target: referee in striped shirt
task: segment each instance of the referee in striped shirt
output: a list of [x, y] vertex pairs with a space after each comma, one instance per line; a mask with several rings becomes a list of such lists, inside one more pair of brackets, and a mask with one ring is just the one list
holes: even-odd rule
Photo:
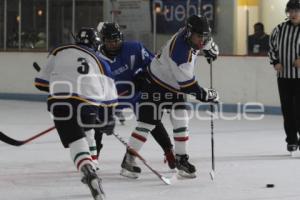
[[286, 135], [287, 150], [291, 152], [296, 151], [300, 144], [297, 133], [300, 134], [300, 0], [289, 0], [286, 6], [286, 12], [288, 20], [278, 25], [273, 31], [270, 38], [270, 48], [269, 55], [271, 63], [277, 72], [278, 80], [278, 86], [284, 122], [284, 127]]

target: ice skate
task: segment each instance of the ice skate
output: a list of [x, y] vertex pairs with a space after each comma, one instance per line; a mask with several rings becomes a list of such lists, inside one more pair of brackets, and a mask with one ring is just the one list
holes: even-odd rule
[[121, 170], [120, 175], [130, 178], [134, 179], [138, 178], [139, 173], [141, 173], [141, 168], [137, 166], [137, 165], [135, 161], [135, 157], [129, 153], [127, 152], [124, 157], [121, 165], [122, 169]]
[[298, 145], [294, 144], [288, 144], [287, 147], [287, 151], [289, 151], [291, 156], [293, 157], [298, 148]]
[[196, 172], [195, 166], [188, 162], [189, 156], [185, 154], [184, 155], [180, 155], [176, 154], [176, 166], [178, 170], [178, 175], [179, 175], [186, 178], [195, 178], [196, 176], [195, 172]]
[[95, 200], [104, 200], [105, 198], [105, 194], [101, 184], [102, 181], [98, 176], [93, 168], [90, 164], [85, 164], [81, 169], [82, 172], [84, 176], [83, 177], [81, 181], [88, 186], [94, 199]]

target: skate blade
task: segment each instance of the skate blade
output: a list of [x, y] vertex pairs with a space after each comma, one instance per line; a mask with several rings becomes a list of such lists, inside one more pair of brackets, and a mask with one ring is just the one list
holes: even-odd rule
[[120, 174], [121, 175], [125, 177], [133, 179], [137, 179], [138, 177], [138, 173], [128, 171], [128, 170], [122, 168]]
[[291, 151], [290, 154], [291, 157], [296, 157], [296, 151]]
[[177, 169], [175, 168], [173, 169], [171, 169], [167, 172], [172, 173], [177, 173]]
[[196, 178], [196, 174], [194, 173], [188, 173], [182, 170], [178, 170], [178, 174], [180, 177], [187, 178]]
[[93, 195], [95, 200], [104, 200], [105, 198], [105, 194], [103, 189], [101, 185], [97, 179], [94, 179], [93, 181], [92, 179], [91, 186], [94, 191], [91, 193], [94, 193], [94, 195]]

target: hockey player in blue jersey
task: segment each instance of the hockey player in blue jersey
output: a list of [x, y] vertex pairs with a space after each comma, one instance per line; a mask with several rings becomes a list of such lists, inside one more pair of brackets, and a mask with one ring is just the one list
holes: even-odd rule
[[[54, 122], [62, 143], [65, 148], [69, 148], [72, 160], [75, 166], [82, 175], [82, 182], [88, 185], [95, 200], [100, 200], [104, 199], [104, 193], [101, 184], [101, 180], [96, 173], [96, 167], [92, 159], [89, 142], [87, 135], [94, 129], [90, 128], [97, 126], [96, 121], [99, 117], [105, 124], [101, 127], [102, 131], [108, 134], [112, 134], [114, 121], [112, 116], [113, 108], [117, 102], [118, 95], [110, 68], [107, 62], [100, 58], [97, 52], [100, 42], [100, 38], [97, 31], [91, 28], [82, 28], [76, 36], [76, 40], [75, 44], [63, 45], [57, 47], [50, 52], [47, 64], [40, 72], [35, 80], [35, 86], [40, 90], [49, 92], [48, 103], [48, 110], [52, 113]], [[103, 113], [111, 113], [106, 115]]]
[[[104, 59], [108, 61], [114, 76], [119, 96], [117, 109], [121, 110], [125, 108], [132, 108], [135, 113], [136, 111], [136, 103], [140, 97], [140, 92], [138, 91], [142, 87], [136, 79], [136, 75], [148, 66], [151, 62], [154, 56], [139, 42], [133, 42], [123, 41], [123, 35], [117, 23], [110, 23], [107, 22], [99, 24], [98, 29], [100, 33], [102, 44], [99, 51], [100, 51]], [[171, 169], [175, 169], [175, 158], [171, 141], [162, 123], [158, 123], [155, 128], [151, 133], [164, 151], [166, 160]], [[123, 161], [122, 168], [125, 168], [129, 171], [138, 173], [141, 171], [139, 167], [135, 165], [134, 169], [125, 164], [128, 162]], [[100, 149], [102, 136], [101, 134], [95, 134], [98, 150]], [[133, 156], [129, 153], [127, 153], [123, 160], [132, 160]], [[125, 172], [121, 172], [121, 174], [126, 176]]]
[[[176, 160], [176, 167], [179, 171], [179, 175], [190, 178], [196, 177], [196, 169], [194, 165], [189, 162], [189, 156], [187, 152], [187, 143], [189, 139], [188, 116], [184, 95], [184, 93], [194, 95], [198, 100], [206, 102], [216, 102], [218, 99], [218, 93], [213, 89], [206, 89], [200, 86], [196, 80], [194, 70], [195, 60], [201, 49], [208, 61], [211, 62], [216, 59], [219, 52], [217, 45], [213, 42], [208, 21], [205, 16], [192, 15], [187, 19], [186, 26], [181, 29], [175, 34], [171, 38], [162, 49], [161, 53], [158, 54], [144, 72], [139, 75], [139, 79], [144, 81], [141, 98], [139, 102], [139, 111], [137, 114], [137, 126], [133, 132], [128, 143], [134, 150], [139, 151], [145, 142], [150, 131], [152, 131], [156, 124], [161, 123], [162, 113], [162, 108], [171, 109], [171, 120], [173, 127], [173, 132]], [[126, 164], [131, 165], [132, 161]]]

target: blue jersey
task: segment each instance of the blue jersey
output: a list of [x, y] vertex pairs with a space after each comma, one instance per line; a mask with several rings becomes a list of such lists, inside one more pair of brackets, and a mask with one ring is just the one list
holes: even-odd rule
[[112, 73], [115, 78], [116, 85], [119, 97], [119, 103], [118, 108], [121, 109], [129, 106], [122, 105], [122, 101], [124, 103], [134, 104], [139, 99], [140, 95], [139, 93], [135, 93], [132, 82], [135, 74], [138, 70], [146, 68], [151, 62], [154, 57], [154, 55], [148, 50], [139, 42], [123, 42], [120, 51], [113, 60], [109, 59], [104, 55], [101, 56], [106, 60], [107, 60], [110, 65]]

